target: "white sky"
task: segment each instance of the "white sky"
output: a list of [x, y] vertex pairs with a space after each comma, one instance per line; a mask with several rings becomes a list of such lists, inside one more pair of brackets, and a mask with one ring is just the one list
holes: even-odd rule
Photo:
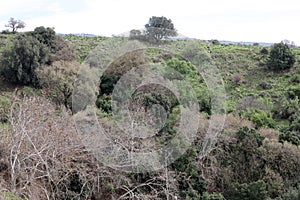
[[27, 25], [25, 30], [33, 30], [36, 26], [55, 27], [56, 33], [88, 33], [108, 36], [115, 35], [135, 29], [142, 29], [151, 16], [164, 16], [172, 20], [178, 32], [186, 36], [202, 39], [212, 39], [238, 41], [263, 42], [279, 42], [284, 39], [293, 41], [300, 46], [300, 0], [253, 0], [249, 1], [237, 0], [186, 0], [182, 1], [170, 0], [67, 0], [0, 0], [0, 30], [6, 29], [5, 25], [10, 17], [23, 20]]

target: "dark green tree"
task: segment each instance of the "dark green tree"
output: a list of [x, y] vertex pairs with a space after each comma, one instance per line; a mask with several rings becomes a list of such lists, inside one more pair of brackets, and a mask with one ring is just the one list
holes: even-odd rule
[[36, 27], [33, 32], [30, 32], [29, 34], [36, 38], [40, 43], [42, 43], [51, 48], [54, 48], [53, 43], [54, 39], [56, 38], [56, 34], [53, 28], [48, 27], [46, 28], [43, 26], [39, 26], [41, 27]]
[[236, 183], [233, 187], [232, 192], [231, 190], [231, 195], [230, 199], [233, 200], [266, 200], [267, 198], [266, 184], [262, 180], [258, 180], [258, 181], [247, 184], [246, 183], [242, 184]]
[[149, 22], [145, 25], [146, 31], [146, 35], [151, 39], [158, 41], [164, 38], [167, 38], [171, 36], [177, 36], [177, 31], [175, 30], [174, 25], [171, 20], [172, 19], [168, 19], [165, 17], [160, 17], [152, 16], [149, 20]]
[[25, 23], [23, 21], [19, 20], [15, 20], [14, 18], [9, 18], [11, 19], [7, 22], [9, 23], [5, 25], [6, 27], [11, 28], [13, 33], [17, 32], [18, 29], [21, 29], [25, 27]]
[[267, 65], [270, 69], [275, 70], [282, 70], [290, 68], [293, 66], [296, 60], [295, 61], [295, 56], [288, 45], [282, 42], [280, 43], [274, 44], [272, 48], [271, 49], [269, 57], [267, 61]]
[[31, 36], [25, 35], [20, 35], [15, 41], [11, 48], [3, 52], [1, 63], [2, 68], [3, 68], [1, 72], [7, 81], [18, 84], [37, 86], [38, 84], [38, 79], [35, 70], [47, 61], [49, 54], [49, 49], [45, 45], [41, 43], [35, 38]]
[[295, 114], [294, 119], [291, 123], [288, 128], [285, 128], [281, 134], [279, 136], [279, 142], [284, 143], [284, 141], [290, 142], [291, 143], [297, 146], [299, 146], [300, 144], [300, 114], [296, 113], [298, 114]]

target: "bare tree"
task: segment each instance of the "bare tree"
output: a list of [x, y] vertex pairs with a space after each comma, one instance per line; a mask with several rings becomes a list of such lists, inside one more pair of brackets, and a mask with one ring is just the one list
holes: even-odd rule
[[33, 199], [62, 199], [67, 198], [87, 199], [91, 196], [94, 189], [94, 184], [98, 177], [97, 173], [98, 167], [97, 163], [81, 144], [74, 125], [69, 114], [61, 110], [59, 114], [52, 103], [46, 99], [41, 97], [26, 97], [22, 99], [16, 98], [12, 104], [8, 119], [10, 124], [11, 130], [7, 146], [9, 150], [8, 156], [10, 173], [9, 182], [9, 190], [18, 196]]

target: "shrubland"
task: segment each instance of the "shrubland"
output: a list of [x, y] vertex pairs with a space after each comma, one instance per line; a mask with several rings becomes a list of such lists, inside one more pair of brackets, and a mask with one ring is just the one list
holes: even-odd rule
[[[300, 84], [300, 49], [290, 47], [281, 43], [268, 47], [253, 45], [222, 44], [216, 41], [167, 41], [161, 44], [166, 49], [179, 49], [182, 55], [178, 55], [159, 49], [152, 48], [126, 53], [111, 63], [103, 75], [99, 79], [96, 101], [98, 122], [107, 128], [116, 139], [121, 140], [125, 138], [118, 129], [110, 129], [113, 119], [111, 101], [113, 89], [122, 76], [134, 68], [144, 67], [148, 64], [161, 64], [177, 71], [180, 75], [168, 71], [165, 76], [174, 82], [183, 77], [188, 80], [196, 96], [200, 114], [197, 137], [187, 152], [170, 165], [158, 171], [143, 173], [126, 173], [105, 166], [83, 145], [72, 118], [72, 94], [78, 70], [90, 51], [108, 40], [117, 42], [128, 38], [85, 37], [72, 35], [57, 36], [51, 28], [38, 27], [32, 33], [0, 34], [0, 132], [0, 198], [13, 199], [200, 199], [204, 200], [215, 199], [252, 199], [263, 200], [272, 199], [281, 200], [300, 199], [300, 153], [299, 148], [300, 142]], [[198, 62], [207, 62], [210, 57], [222, 76], [226, 91], [226, 112], [220, 114], [226, 116], [224, 128], [212, 150], [204, 157], [199, 157], [209, 121], [212, 117], [211, 98], [204, 78], [189, 60], [194, 59]], [[129, 109], [138, 116], [150, 107], [158, 104], [166, 110], [168, 119], [163, 127], [156, 135], [155, 145], [160, 146], [167, 140], [178, 135], [178, 123], [181, 107], [175, 95], [163, 87], [153, 84], [150, 88], [142, 87], [136, 91]], [[278, 51], [284, 51], [284, 57], [278, 57]], [[145, 110], [135, 110], [140, 106]], [[92, 67], [98, 63], [89, 63]]]

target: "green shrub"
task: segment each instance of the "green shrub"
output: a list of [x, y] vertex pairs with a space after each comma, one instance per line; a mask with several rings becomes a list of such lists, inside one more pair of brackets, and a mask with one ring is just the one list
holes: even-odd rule
[[4, 51], [2, 57], [1, 64], [3, 68], [2, 73], [6, 80], [13, 83], [20, 84], [35, 86], [38, 86], [39, 82], [37, 77], [36, 70], [38, 68], [42, 65], [48, 60], [49, 54], [49, 49], [45, 45], [40, 43], [38, 40], [31, 36], [27, 36], [21, 35], [15, 41], [11, 49]]
[[290, 68], [293, 66], [296, 60], [295, 61], [295, 56], [288, 45], [282, 42], [280, 43], [274, 44], [272, 48], [271, 49], [269, 57], [267, 61], [267, 65], [270, 69], [275, 70], [282, 70]]
[[51, 48], [53, 48], [53, 42], [56, 36], [56, 34], [53, 28], [48, 27], [46, 28], [43, 26], [39, 26], [41, 27], [36, 27], [33, 32], [29, 32], [29, 35], [31, 35], [35, 38], [41, 43]]
[[0, 193], [0, 199], [3, 200], [26, 200], [24, 199], [19, 197], [10, 192], [3, 192], [5, 193]]
[[110, 114], [112, 112], [111, 107], [111, 95], [103, 94], [102, 96], [98, 97], [97, 101], [96, 102], [96, 106], [104, 112], [108, 114]]
[[297, 85], [290, 85], [287, 89], [289, 98], [294, 99], [297, 97], [300, 99], [300, 89], [299, 84], [295, 84]]
[[296, 132], [290, 131], [286, 131], [288, 132], [281, 133], [279, 136], [279, 142], [284, 143], [284, 141], [290, 142], [290, 143], [295, 145], [298, 146], [300, 145], [300, 134]]
[[285, 141], [289, 142], [297, 146], [299, 146], [300, 144], [300, 116], [299, 112], [295, 111], [298, 112], [294, 114], [292, 118], [292, 121], [288, 127], [282, 129], [283, 133], [282, 132], [279, 136], [279, 140], [282, 144]]
[[277, 199], [280, 200], [299, 200], [300, 198], [300, 185], [299, 183], [297, 187], [293, 187], [289, 189], [288, 190], [287, 192], [283, 194], [281, 198]]
[[201, 200], [224, 200], [224, 198], [222, 194], [218, 193], [214, 193], [210, 194], [211, 193], [204, 192], [204, 193], [201, 198]]
[[260, 54], [264, 55], [268, 55], [269, 53], [268, 49], [264, 47], [260, 50]]
[[7, 118], [11, 103], [9, 98], [8, 98], [4, 96], [0, 96], [0, 123], [4, 123], [7, 122], [8, 119]]
[[287, 143], [281, 144], [275, 141], [265, 140], [263, 146], [264, 152], [263, 150], [262, 159], [264, 162], [265, 167], [271, 170], [282, 177], [282, 180], [285, 188], [288, 188], [293, 186], [299, 182], [300, 173], [299, 168], [300, 170], [300, 159], [299, 148], [294, 145]]
[[197, 154], [196, 149], [189, 149], [189, 150], [173, 163], [172, 162], [171, 167], [175, 170], [177, 175], [177, 179], [179, 183], [179, 188], [181, 195], [182, 199], [199, 199], [202, 193], [203, 194], [205, 190], [205, 181], [200, 175], [197, 168], [196, 163], [196, 158]]
[[288, 119], [289, 121], [293, 121], [296, 116], [297, 113], [300, 113], [300, 102], [298, 98], [299, 97], [295, 97], [295, 99], [292, 99], [284, 97], [285, 98], [280, 99], [277, 104], [276, 109], [274, 110], [277, 115], [278, 115], [277, 117], [284, 119]]
[[242, 141], [246, 139], [247, 142], [249, 139], [254, 140], [257, 145], [257, 147], [261, 146], [264, 139], [264, 137], [262, 136], [257, 132], [255, 130], [245, 126], [245, 127], [240, 128], [240, 130], [236, 133], [236, 137], [238, 140], [242, 142]]
[[233, 186], [230, 197], [230, 198], [227, 199], [234, 200], [265, 200], [267, 199], [267, 195], [266, 186], [265, 182], [261, 180], [258, 181], [249, 183], [250, 184], [245, 184], [247, 183], [241, 184], [237, 183]]
[[274, 128], [275, 124], [275, 121], [273, 120], [271, 112], [267, 111], [265, 111], [258, 109], [250, 109], [252, 110], [247, 110], [244, 114], [245, 116], [255, 124], [256, 128], [265, 127], [267, 127]]
[[272, 199], [282, 195], [281, 194], [284, 192], [284, 187], [283, 180], [279, 173], [272, 170], [268, 168], [266, 168], [266, 173], [263, 179], [263, 180], [266, 184], [266, 188], [267, 190], [268, 196], [272, 198]]

